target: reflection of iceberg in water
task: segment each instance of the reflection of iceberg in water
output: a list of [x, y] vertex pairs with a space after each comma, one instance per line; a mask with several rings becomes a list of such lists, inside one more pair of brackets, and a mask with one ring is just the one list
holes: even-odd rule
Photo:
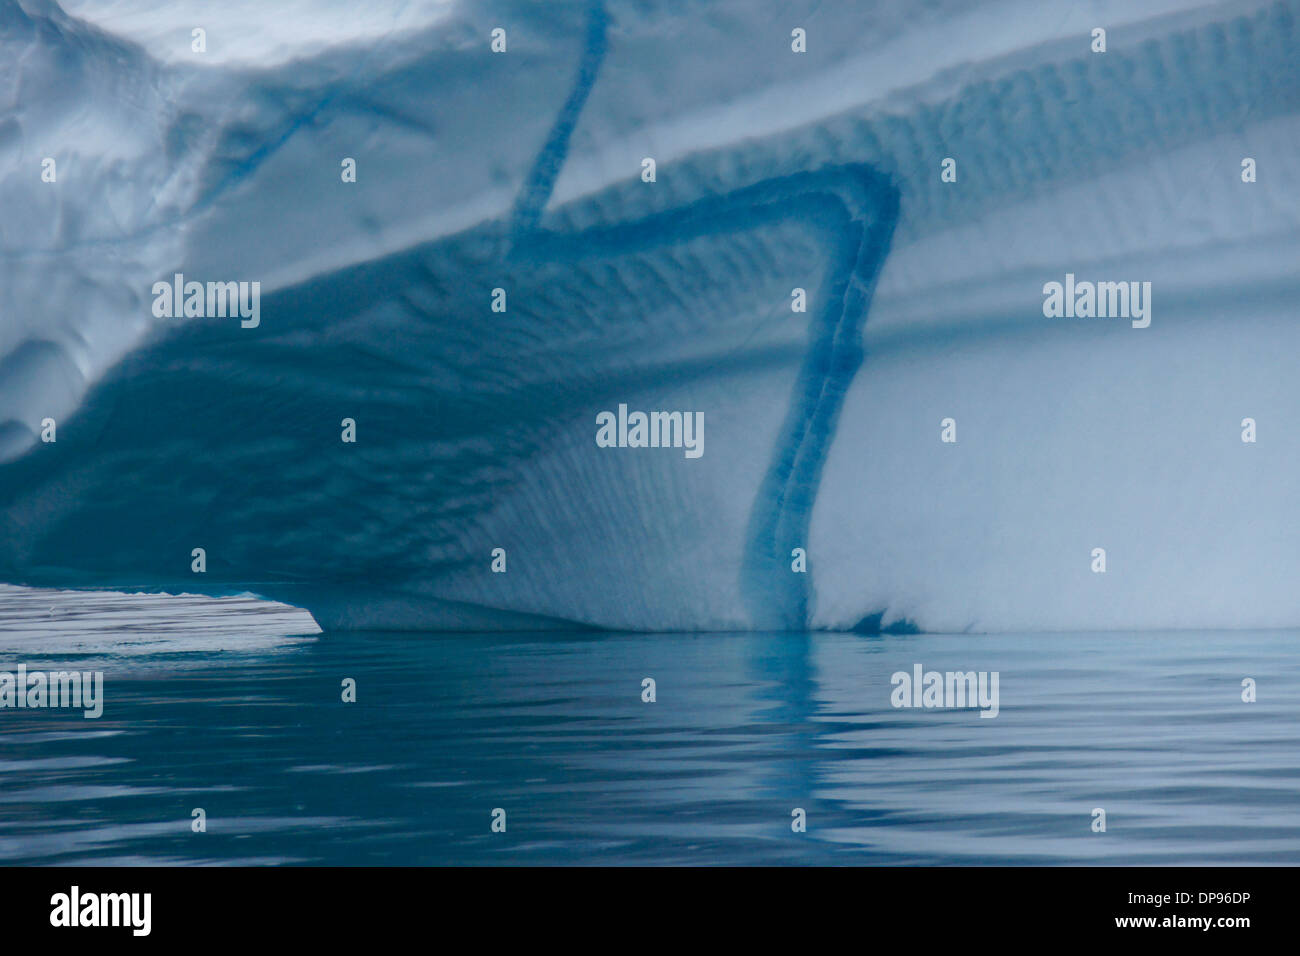
[[[22, 233], [6, 230], [4, 274], [22, 308], [0, 338], [0, 580], [39, 585], [260, 594], [308, 607], [326, 627], [526, 628], [575, 624], [644, 629], [889, 625], [905, 617], [928, 629], [1290, 624], [1297, 618], [1294, 543], [1276, 520], [1292, 513], [1298, 443], [1287, 441], [1297, 244], [1295, 3], [1178, 9], [1175, 2], [1109, 10], [1110, 50], [1087, 51], [1088, 24], [1028, 13], [1013, 35], [990, 27], [990, 8], [950, 3], [941, 16], [828, 3], [809, 10], [810, 53], [788, 53], [789, 12], [752, 3], [729, 34], [730, 3], [660, 46], [672, 9], [607, 3], [538, 15], [514, 4], [442, 9], [401, 37], [322, 38], [313, 54], [194, 66], [160, 55], [156, 35], [130, 43], [39, 3], [7, 8], [0, 18], [4, 47], [39, 51], [10, 69], [32, 87], [44, 68], [68, 74], [72, 101], [129, 91], [135, 112], [105, 104], [103, 142], [90, 142], [72, 107], [9, 115], [9, 166], [31, 162], [34, 126], [56, 143], [82, 139], [51, 198], [6, 173]], [[196, 278], [263, 280], [260, 328], [215, 319], [150, 327], [148, 288], [177, 270]], [[1040, 288], [1064, 275], [1153, 282], [1153, 326], [1044, 320]], [[706, 454], [596, 448], [595, 414], [622, 404], [704, 412]], [[511, 24], [512, 51], [494, 59], [485, 39], [497, 21]], [[1238, 442], [1238, 420], [1267, 422], [1255, 447]], [[1091, 575], [1087, 555], [1100, 544], [1112, 555], [1107, 576]], [[58, 443], [34, 443], [45, 414], [60, 418]], [[338, 157], [359, 155], [357, 183], [339, 182]], [[1268, 172], [1247, 186], [1237, 176], [1244, 155]], [[958, 444], [938, 442], [939, 420], [958, 420]], [[939, 161], [958, 157], [958, 182], [940, 182]], [[790, 573], [793, 548], [807, 549], [810, 574]], [[638, 178], [645, 155], [659, 159], [656, 183]], [[357, 421], [357, 444], [339, 442], [341, 419]], [[488, 570], [495, 547], [507, 549], [508, 574]], [[192, 548], [206, 548], [207, 573], [190, 573]], [[808, 289], [808, 312], [791, 312], [793, 288]], [[645, 77], [662, 79], [663, 97], [639, 95]], [[493, 289], [506, 290], [508, 311], [490, 311]]]
[[[39, 711], [8, 712], [0, 739], [7, 760], [25, 768], [0, 793], [0, 861], [56, 864], [299, 862], [335, 865], [635, 863], [752, 864], [1294, 864], [1300, 844], [1294, 785], [1300, 766], [1296, 737], [1294, 632], [1075, 635], [1065, 642], [1046, 635], [655, 634], [567, 633], [422, 636], [365, 632], [196, 654], [180, 641], [124, 656], [110, 645], [102, 662], [114, 691], [103, 718], [56, 732]], [[890, 673], [919, 661], [939, 669], [999, 669], [1004, 679], [999, 717], [982, 721], [975, 710], [895, 709], [890, 705]], [[196, 792], [211, 793], [209, 840], [190, 840], [176, 824], [175, 806]], [[1268, 699], [1243, 707], [1234, 676], [1246, 672], [1270, 674]], [[343, 674], [358, 680], [360, 707], [340, 707], [334, 689]], [[485, 825], [491, 807], [508, 808], [510, 833], [499, 839]], [[116, 616], [89, 597], [75, 630]], [[1092, 834], [1090, 810], [1101, 805], [1110, 813], [1110, 837]], [[227, 616], [194, 607], [180, 616], [218, 626]], [[53, 828], [47, 819], [75, 802], [76, 820]], [[657, 703], [642, 702], [642, 677], [657, 679]], [[791, 830], [794, 808], [807, 810], [807, 832]]]

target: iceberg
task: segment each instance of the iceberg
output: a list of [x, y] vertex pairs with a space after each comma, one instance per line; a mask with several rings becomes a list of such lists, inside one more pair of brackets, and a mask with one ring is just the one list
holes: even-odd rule
[[[1300, 623], [1295, 526], [1300, 211], [1298, 2], [1101, 2], [1065, 9], [1030, 3], [636, 3], [320, 3], [268, 10], [253, 4], [0, 0], [0, 196], [4, 310], [0, 317], [0, 581], [23, 586], [259, 596], [307, 608], [325, 629], [833, 629], [962, 631], [1282, 627]], [[698, 457], [669, 446], [599, 441], [598, 417], [624, 409], [699, 417], [708, 439]], [[1145, 323], [1044, 309], [1045, 286], [1066, 276], [1111, 292], [1138, 284]], [[216, 288], [233, 308], [209, 311]]]

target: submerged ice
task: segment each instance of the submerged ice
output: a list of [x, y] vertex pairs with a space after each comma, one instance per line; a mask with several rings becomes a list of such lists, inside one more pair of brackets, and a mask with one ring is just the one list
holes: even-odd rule
[[[693, 629], [904, 626], [974, 630], [1287, 625], [1300, 620], [1294, 535], [1296, 290], [1300, 229], [1295, 2], [1100, 4], [1065, 17], [1034, 4], [760, 4], [506, 3], [393, 5], [391, 31], [328, 14], [300, 37], [258, 24], [259, 6], [204, 14], [209, 55], [191, 53], [185, 4], [160, 17], [27, 0], [0, 6], [0, 71], [14, 92], [0, 115], [4, 311], [0, 347], [0, 581], [36, 585], [264, 595], [308, 608], [325, 627]], [[1062, 316], [1080, 300], [1074, 280], [1096, 282], [1091, 306], [1132, 322], [1072, 322], [1047, 316], [1048, 284], [1061, 284]], [[651, 435], [686, 453], [645, 454]], [[1091, 50], [1096, 23], [1109, 28], [1105, 53]], [[58, 420], [57, 441], [41, 441], [43, 420]], [[57, 180], [41, 182], [45, 157], [56, 159]], [[176, 302], [156, 308], [159, 279]]]

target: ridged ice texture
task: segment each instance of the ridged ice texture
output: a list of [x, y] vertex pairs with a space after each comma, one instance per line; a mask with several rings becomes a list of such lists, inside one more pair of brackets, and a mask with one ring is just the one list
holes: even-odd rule
[[[1088, 52], [1088, 21], [1025, 7], [956, 3], [875, 5], [581, 4], [535, 13], [513, 3], [439, 9], [392, 36], [320, 39], [313, 49], [187, 63], [164, 28], [118, 37], [42, 3], [0, 6], [5, 91], [0, 140], [6, 306], [0, 356], [0, 579], [24, 584], [261, 594], [307, 606], [325, 626], [498, 627], [588, 625], [646, 629], [917, 626], [938, 629], [1291, 625], [1300, 617], [1292, 521], [1297, 463], [1294, 300], [1299, 237], [1296, 3], [1095, 5], [1095, 22], [1111, 24], [1108, 53]], [[1065, 324], [1041, 318], [1041, 285], [1065, 274], [1154, 281], [1154, 325]], [[263, 280], [262, 326], [151, 320], [149, 285], [177, 270], [191, 278]], [[595, 448], [595, 414], [618, 405], [705, 412], [705, 455]], [[484, 38], [495, 24], [511, 25], [512, 53], [493, 58]], [[1237, 422], [1249, 414], [1268, 424], [1257, 447], [1239, 443]], [[807, 21], [810, 53], [789, 54], [789, 26]], [[36, 179], [45, 152], [61, 157], [57, 188]], [[61, 420], [56, 445], [32, 444], [45, 414]], [[339, 183], [338, 157], [359, 156], [358, 183]], [[1111, 549], [1108, 576], [1088, 572], [1091, 547]], [[939, 445], [938, 421], [958, 418], [959, 445]], [[1261, 181], [1241, 184], [1238, 161], [1257, 157]], [[938, 181], [942, 157], [958, 157], [959, 183]], [[493, 547], [508, 549], [509, 573], [487, 571]], [[789, 572], [792, 548], [808, 550], [810, 574]], [[339, 443], [341, 418], [358, 420], [358, 444]], [[659, 158], [658, 182], [640, 182], [640, 159]], [[190, 548], [207, 549], [207, 574], [190, 574]], [[789, 311], [794, 286], [809, 290], [808, 313]], [[487, 310], [496, 287], [509, 292], [508, 313]]]

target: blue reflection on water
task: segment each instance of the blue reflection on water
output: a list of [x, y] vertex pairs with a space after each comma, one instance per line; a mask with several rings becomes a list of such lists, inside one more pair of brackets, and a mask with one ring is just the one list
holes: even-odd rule
[[[1300, 667], [1293, 656], [1295, 633], [1229, 633], [979, 636], [803, 634], [645, 635], [641, 634], [493, 635], [334, 634], [207, 640], [197, 652], [181, 632], [154, 643], [7, 641], [0, 668], [104, 670], [105, 716], [87, 721], [76, 711], [0, 710], [0, 858], [9, 863], [145, 863], [494, 864], [557, 863], [1290, 863], [1300, 859]], [[1001, 713], [990, 721], [973, 710], [893, 709], [889, 677], [918, 663], [927, 669], [999, 671]], [[1241, 702], [1243, 677], [1259, 681], [1259, 702]], [[1107, 833], [1090, 832], [1094, 807], [1107, 809]], [[794, 807], [807, 810], [808, 832], [791, 832]], [[489, 831], [496, 807], [508, 811], [505, 834]], [[656, 679], [657, 702], [641, 701], [642, 678]], [[191, 833], [191, 810], [207, 813], [207, 833]], [[341, 702], [341, 682], [356, 679], [357, 703]]]

